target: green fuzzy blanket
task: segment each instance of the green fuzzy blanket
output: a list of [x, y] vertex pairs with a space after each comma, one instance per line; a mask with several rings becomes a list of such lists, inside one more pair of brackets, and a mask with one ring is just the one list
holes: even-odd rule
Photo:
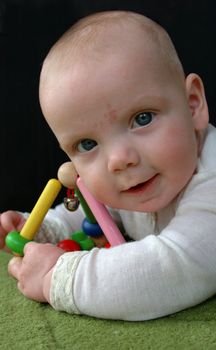
[[85, 316], [77, 316], [69, 315], [63, 312], [56, 312], [48, 305], [42, 304], [29, 300], [22, 296], [16, 288], [16, 281], [10, 277], [7, 272], [7, 264], [11, 256], [0, 251], [0, 350], [19, 350], [24, 349], [41, 350], [50, 349], [54, 350], [63, 349], [99, 350], [108, 349], [116, 350], [120, 349], [125, 350], [137, 350], [170, 349], [174, 350], [183, 349], [203, 350], [216, 349], [216, 297], [198, 306], [173, 315], [156, 320], [141, 322], [133, 322], [115, 321], [96, 319]]

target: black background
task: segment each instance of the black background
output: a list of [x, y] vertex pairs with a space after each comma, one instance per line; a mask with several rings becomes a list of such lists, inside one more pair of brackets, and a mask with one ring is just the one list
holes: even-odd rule
[[79, 0], [45, 0], [11, 1], [0, 1], [0, 142], [0, 212], [9, 209], [16, 209], [30, 211], [48, 179], [56, 176], [57, 169], [67, 158], [59, 148], [56, 140], [43, 119], [38, 100], [38, 90], [39, 74], [43, 60], [52, 44], [78, 19], [93, 12], [114, 9], [132, 10], [145, 14], [165, 27], [173, 40], [184, 67], [186, 73], [193, 72], [199, 73], [204, 82], [209, 106], [211, 122], [216, 125], [215, 72], [216, 57], [215, 50], [215, 37], [216, 31], [214, 11], [214, 1], [141, 1], [135, 0], [131, 1]]

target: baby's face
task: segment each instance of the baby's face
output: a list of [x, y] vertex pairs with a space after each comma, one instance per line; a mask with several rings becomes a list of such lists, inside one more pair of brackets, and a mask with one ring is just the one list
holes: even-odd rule
[[55, 134], [62, 148], [68, 155], [87, 187], [98, 200], [112, 207], [135, 211], [152, 212], [160, 210], [173, 200], [187, 183], [195, 171], [197, 160], [197, 145], [194, 126], [186, 95], [184, 82], [171, 75], [170, 71], [156, 58], [154, 63], [148, 57], [144, 59], [138, 55], [128, 52], [127, 57], [116, 55], [102, 61], [76, 64], [69, 73], [64, 75], [59, 79], [50, 96], [48, 105], [44, 109], [47, 114], [47, 120]]

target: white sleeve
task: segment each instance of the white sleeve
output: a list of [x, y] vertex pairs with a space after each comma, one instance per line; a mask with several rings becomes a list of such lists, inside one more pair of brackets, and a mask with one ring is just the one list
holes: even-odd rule
[[202, 175], [196, 177], [195, 181], [187, 189], [181, 200], [175, 216], [159, 236], [150, 235], [139, 241], [128, 243], [109, 249], [100, 249], [96, 248], [89, 252], [73, 253], [66, 253], [59, 258], [53, 274], [50, 296], [52, 306], [58, 310], [62, 310], [72, 313], [79, 313], [101, 318], [119, 319], [136, 321], [151, 319], [167, 315], [197, 304], [212, 296], [216, 291], [216, 194], [216, 174], [212, 174], [207, 181], [203, 181]]
[[[36, 235], [34, 240], [41, 243], [49, 242], [55, 244], [61, 240], [68, 238], [70, 234], [81, 229], [81, 225], [84, 218], [84, 213], [81, 206], [75, 212], [71, 212], [66, 209], [62, 203], [53, 209], [50, 209], [44, 219]], [[24, 213], [24, 217], [26, 218], [30, 215], [28, 213]]]

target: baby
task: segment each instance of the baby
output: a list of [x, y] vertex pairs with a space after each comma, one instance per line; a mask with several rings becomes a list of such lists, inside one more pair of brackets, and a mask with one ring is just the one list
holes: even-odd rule
[[[63, 171], [59, 178], [65, 184], [73, 188], [77, 173], [93, 195], [108, 207], [115, 220], [124, 227], [125, 234], [131, 238], [130, 242], [108, 249], [95, 248], [90, 251], [72, 252], [66, 253], [52, 244], [40, 244], [46, 242], [55, 243], [80, 228], [84, 215], [81, 209], [74, 213], [69, 213], [62, 204], [49, 211], [36, 238], [37, 242], [26, 244], [23, 258], [14, 257], [9, 264], [9, 273], [18, 280], [18, 288], [26, 297], [51, 304], [53, 308], [74, 314], [86, 314], [94, 317], [135, 321], [152, 319], [170, 314], [197, 304], [216, 294], [216, 129], [208, 123], [208, 110], [202, 81], [197, 74], [189, 74], [186, 78], [176, 52], [168, 35], [160, 26], [142, 15], [121, 11], [111, 11], [92, 15], [79, 21], [62, 36], [49, 52], [42, 69], [40, 83], [40, 104], [45, 117], [60, 145], [72, 162], [70, 176]], [[0, 223], [1, 248], [3, 248], [5, 235], [13, 229], [20, 229], [25, 221], [23, 214], [13, 211], [1, 214]]]

